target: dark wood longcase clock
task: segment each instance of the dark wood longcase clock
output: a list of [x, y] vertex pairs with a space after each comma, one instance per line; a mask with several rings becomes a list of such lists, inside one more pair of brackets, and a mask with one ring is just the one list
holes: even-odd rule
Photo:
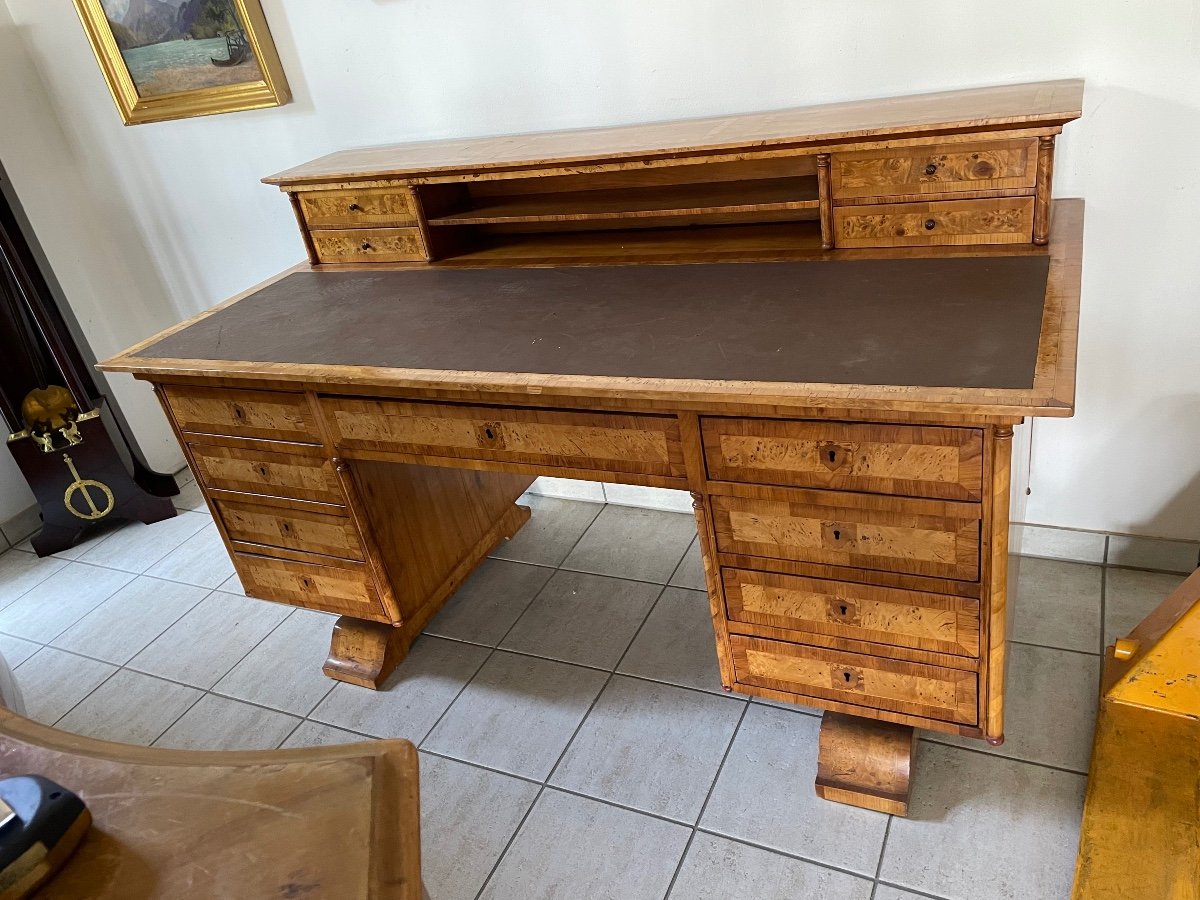
[[56, 304], [53, 277], [38, 249], [6, 175], [0, 168], [0, 412], [8, 427], [7, 446], [33, 491], [42, 517], [42, 529], [31, 541], [40, 557], [69, 548], [95, 527], [118, 518], [151, 523], [177, 515], [169, 498], [179, 493], [174, 477], [152, 471], [128, 437], [128, 429], [118, 410], [101, 392], [90, 367], [95, 362], [64, 307]]

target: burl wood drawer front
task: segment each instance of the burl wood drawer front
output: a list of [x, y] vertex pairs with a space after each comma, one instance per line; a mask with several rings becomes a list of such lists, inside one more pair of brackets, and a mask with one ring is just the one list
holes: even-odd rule
[[[828, 504], [757, 500], [716, 495], [711, 498], [718, 550], [732, 553], [973, 581], [979, 577], [980, 529], [977, 505], [830, 494]], [[928, 511], [929, 505], [950, 507], [963, 512], [948, 514]]]
[[709, 476], [716, 480], [862, 491], [944, 499], [980, 500], [982, 493], [982, 433], [979, 429], [745, 419], [704, 418], [701, 425]]
[[248, 493], [263, 494], [342, 505], [345, 501], [331, 463], [323, 458], [239, 448], [192, 444], [190, 448], [201, 481], [206, 487]]
[[348, 562], [342, 565], [320, 565], [238, 552], [233, 554], [233, 561], [245, 589], [250, 596], [358, 618], [387, 622], [392, 621], [384, 610], [365, 564]]
[[985, 190], [1012, 190], [1033, 188], [1036, 179], [1037, 139], [1033, 138], [985, 143], [877, 150], [833, 155], [831, 161], [831, 185], [835, 199]]
[[393, 228], [389, 229], [375, 229], [315, 231], [310, 234], [319, 259], [323, 263], [334, 263], [393, 262], [422, 260], [426, 258], [424, 246], [419, 230], [415, 228]]
[[1024, 243], [1032, 241], [1033, 197], [983, 199], [836, 207], [834, 211], [835, 244], [839, 248], [847, 248]]
[[979, 603], [974, 599], [737, 569], [722, 570], [729, 621], [766, 626], [978, 658], [980, 642]]
[[685, 474], [677, 422], [674, 417], [444, 405], [324, 397], [322, 407], [334, 441], [339, 448], [402, 452], [408, 454], [509, 461], [542, 465], [681, 477]]
[[230, 539], [244, 542], [357, 560], [364, 560], [360, 539], [351, 519], [346, 516], [331, 515], [307, 510], [296, 510], [238, 502], [219, 500], [215, 502]]
[[734, 670], [739, 683], [933, 719], [971, 725], [977, 722], [977, 673], [813, 647], [804, 645], [731, 635]]
[[227, 435], [316, 444], [320, 443], [309, 407], [304, 395], [281, 392], [229, 390], [177, 385], [162, 386], [178, 428], [186, 432]]
[[396, 188], [302, 192], [297, 195], [306, 221], [310, 228], [361, 228], [383, 226], [408, 226], [417, 224], [417, 217], [408, 187]]

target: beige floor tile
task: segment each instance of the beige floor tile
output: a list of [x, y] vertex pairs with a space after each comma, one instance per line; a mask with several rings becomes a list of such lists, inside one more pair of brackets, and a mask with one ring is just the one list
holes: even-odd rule
[[1165, 540], [1136, 536], [1114, 535], [1109, 538], [1107, 561], [1108, 566], [1122, 566], [1131, 568], [1161, 570], [1174, 573], [1189, 574], [1196, 569], [1200, 558], [1200, 545], [1195, 542]]
[[683, 686], [719, 693], [723, 692], [716, 656], [716, 647], [707, 593], [667, 587], [618, 666], [618, 672]]
[[118, 670], [113, 665], [81, 657], [51, 648], [42, 648], [15, 668], [14, 676], [26, 707], [26, 716], [44, 724], [52, 725]]
[[57, 727], [66, 731], [100, 739], [146, 746], [150, 744], [203, 695], [202, 691], [122, 668], [97, 688], [57, 723]]
[[701, 552], [698, 539], [693, 541], [670, 580], [670, 585], [693, 590], [704, 591], [707, 595], [707, 586], [704, 572]]
[[127, 663], [130, 668], [205, 689], [211, 688], [292, 611], [288, 607], [214, 591]]
[[585, 533], [562, 565], [567, 569], [665, 584], [674, 572], [695, 535], [695, 521], [692, 515], [628, 507], [606, 506]]
[[67, 564], [65, 560], [53, 557], [39, 558], [31, 552], [26, 552], [19, 550], [10, 550], [0, 554], [0, 609], [7, 606], [63, 568]]
[[128, 573], [73, 562], [54, 573], [53, 577], [45, 581], [0, 611], [0, 631], [46, 644], [62, 633], [136, 577]]
[[1185, 580], [1185, 576], [1113, 568], [1106, 571], [1104, 646], [1112, 645], [1117, 638], [1125, 636], [1164, 600]]
[[530, 782], [423, 753], [420, 762], [422, 878], [431, 898], [474, 898], [536, 797], [539, 787]]
[[422, 744], [423, 749], [537, 780], [546, 778], [607, 678], [604, 673], [563, 663], [497, 651], [486, 663]]
[[261, 642], [215, 685], [213, 692], [304, 717], [338, 684], [323, 673], [322, 667], [328, 654], [331, 634], [337, 617], [310, 610], [297, 609]]
[[798, 900], [805, 897], [814, 900], [871, 900], [872, 881], [704, 833], [697, 833], [689, 849], [668, 900]]
[[690, 833], [686, 827], [549, 789], [541, 795], [483, 893], [480, 900], [509, 900], [515, 898], [584, 898], [591, 900], [658, 900], [665, 895]]
[[292, 748], [349, 744], [375, 740], [324, 724], [304, 720], [280, 747], [285, 749]]
[[603, 508], [601, 504], [532, 495], [527, 495], [519, 502], [530, 507], [533, 516], [513, 538], [500, 544], [492, 553], [494, 557], [535, 564], [557, 566], [562, 562]]
[[1015, 617], [1012, 640], [1091, 653], [1100, 652], [1102, 568], [1098, 566], [1030, 558], [1021, 558], [1017, 583]]
[[880, 874], [882, 881], [954, 900], [1060, 900], [1069, 896], [1073, 875], [1086, 777], [953, 747], [921, 743], [909, 818], [893, 818]]
[[212, 522], [211, 515], [181, 511], [177, 516], [150, 525], [130, 523], [116, 531], [80, 555], [80, 561], [143, 575], [153, 565]]
[[125, 664], [210, 593], [205, 589], [139, 575], [52, 641], [53, 646], [120, 665]]
[[301, 723], [299, 718], [226, 698], [209, 694], [204, 696], [155, 741], [155, 746], [190, 750], [248, 750], [275, 749]]
[[178, 547], [147, 569], [146, 574], [165, 579], [213, 589], [217, 588], [234, 575], [234, 566], [214, 523], [210, 523], [185, 541]]
[[550, 568], [490, 558], [484, 562], [454, 594], [426, 628], [427, 633], [494, 647], [517, 620], [554, 573]]
[[0, 653], [11, 670], [15, 668], [29, 658], [41, 648], [41, 644], [6, 634], [0, 633]]

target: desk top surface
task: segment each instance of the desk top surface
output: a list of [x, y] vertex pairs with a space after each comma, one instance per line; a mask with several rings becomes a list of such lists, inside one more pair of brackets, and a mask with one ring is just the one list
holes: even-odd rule
[[[699, 395], [710, 401], [741, 396], [759, 404], [774, 399], [890, 401], [894, 409], [975, 406], [978, 414], [1019, 406], [1024, 414], [1069, 414], [1072, 399], [1078, 279], [1061, 271], [1074, 258], [1063, 248], [1055, 252], [783, 262], [491, 269], [424, 268], [377, 271], [295, 271], [104, 363], [103, 369], [165, 375], [267, 378], [307, 382], [327, 391], [329, 383], [547, 393], [574, 391], [575, 396], [631, 395], [669, 399]], [[1063, 228], [1076, 210], [1070, 206], [1055, 217]]]

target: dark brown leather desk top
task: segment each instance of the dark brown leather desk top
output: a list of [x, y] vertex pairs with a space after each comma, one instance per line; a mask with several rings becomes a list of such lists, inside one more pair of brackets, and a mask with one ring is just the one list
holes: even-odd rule
[[1029, 389], [1033, 384], [1049, 265], [1046, 255], [1000, 257], [495, 269], [428, 269], [294, 273], [138, 351], [139, 358], [680, 379], [1006, 389]]

